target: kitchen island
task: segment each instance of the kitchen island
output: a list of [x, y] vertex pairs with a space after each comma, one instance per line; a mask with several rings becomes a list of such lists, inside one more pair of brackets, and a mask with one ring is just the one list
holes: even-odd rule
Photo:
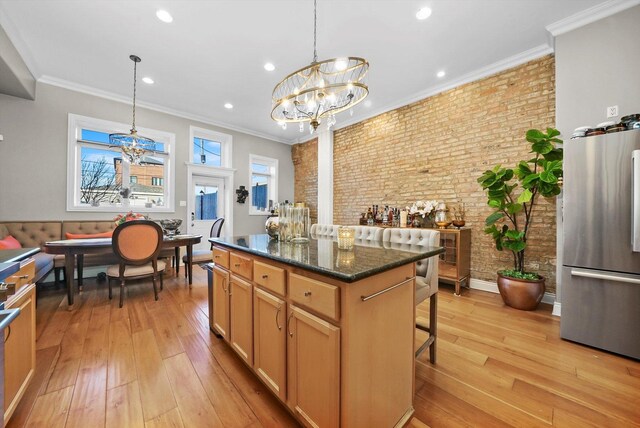
[[30, 383], [35, 371], [35, 282], [35, 262], [32, 256], [41, 250], [38, 248], [22, 248], [18, 249], [0, 250], [0, 301], [0, 329], [4, 331], [4, 340], [0, 347], [0, 384], [2, 388], [0, 396], [0, 403], [3, 411], [0, 419], [7, 423], [15, 410]]
[[312, 239], [306, 244], [281, 243], [264, 235], [212, 238], [214, 263], [209, 266], [209, 319], [211, 330], [224, 339], [264, 383], [304, 426], [331, 427], [392, 427], [405, 425], [413, 415], [415, 312], [415, 261], [442, 254], [443, 248], [393, 244], [362, 243], [349, 250], [340, 250], [332, 239]]

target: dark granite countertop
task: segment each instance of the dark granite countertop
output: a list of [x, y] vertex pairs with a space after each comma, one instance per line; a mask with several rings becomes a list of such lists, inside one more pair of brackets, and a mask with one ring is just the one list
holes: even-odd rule
[[431, 247], [405, 244], [375, 243], [367, 241], [357, 242], [352, 250], [339, 250], [336, 241], [329, 238], [310, 239], [309, 243], [303, 244], [284, 243], [277, 240], [271, 240], [267, 234], [242, 236], [211, 238], [210, 241], [221, 246], [242, 251], [328, 276], [346, 282], [354, 282], [391, 269], [445, 252], [442, 247]]
[[0, 263], [9, 263], [13, 262], [20, 261], [37, 253], [40, 252], [40, 248], [36, 247], [34, 248], [24, 248], [16, 249], [0, 250]]

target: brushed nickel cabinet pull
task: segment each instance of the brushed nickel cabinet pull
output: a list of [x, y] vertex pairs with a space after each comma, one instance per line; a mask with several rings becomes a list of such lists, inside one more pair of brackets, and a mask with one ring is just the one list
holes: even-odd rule
[[268, 277], [268, 275], [267, 274], [263, 274], [262, 277], [262, 279], [267, 279]]
[[20, 279], [28, 279], [29, 275], [27, 274], [23, 275], [21, 275], [16, 278]]
[[240, 267], [240, 263], [237, 263], [233, 265], [236, 267]]
[[279, 315], [281, 311], [281, 306], [278, 306], [277, 311], [275, 317], [276, 327], [277, 325], [278, 330], [282, 330], [282, 326], [279, 325]]
[[312, 292], [310, 291], [306, 291], [305, 293], [304, 291], [304, 296], [307, 297], [311, 296]]
[[397, 284], [384, 289], [372, 294], [368, 296], [361, 296], [361, 299], [363, 302], [371, 299], [390, 291], [407, 283], [413, 280], [413, 278], [409, 278], [409, 279]]
[[293, 316], [293, 312], [292, 311], [288, 317], [287, 322], [287, 332], [291, 338], [292, 336], [293, 338], [293, 334], [290, 330], [289, 325], [290, 327], [290, 322]]
[[225, 286], [226, 283], [226, 279], [223, 279], [222, 281], [222, 285], [223, 291], [226, 293], [227, 292], [227, 288]]

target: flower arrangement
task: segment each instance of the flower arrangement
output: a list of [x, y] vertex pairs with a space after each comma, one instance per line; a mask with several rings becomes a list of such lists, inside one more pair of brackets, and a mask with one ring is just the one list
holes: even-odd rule
[[146, 219], [146, 216], [142, 214], [138, 213], [134, 213], [133, 211], [129, 211], [128, 213], [124, 214], [120, 214], [118, 215], [113, 219], [116, 226], [120, 225], [126, 222], [134, 220], [141, 220]]
[[436, 200], [430, 200], [426, 201], [417, 201], [410, 207], [406, 208], [411, 215], [415, 217], [417, 215], [425, 218], [430, 215], [434, 213], [438, 203]]

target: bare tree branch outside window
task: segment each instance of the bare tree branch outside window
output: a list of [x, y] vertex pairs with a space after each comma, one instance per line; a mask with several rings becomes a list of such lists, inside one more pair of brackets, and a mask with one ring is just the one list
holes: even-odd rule
[[84, 156], [81, 161], [82, 175], [81, 173], [80, 202], [88, 204], [95, 205], [101, 202], [117, 203], [120, 199], [119, 191], [120, 186], [116, 181], [116, 174], [112, 169], [110, 164], [104, 156], [97, 160], [89, 160]]

